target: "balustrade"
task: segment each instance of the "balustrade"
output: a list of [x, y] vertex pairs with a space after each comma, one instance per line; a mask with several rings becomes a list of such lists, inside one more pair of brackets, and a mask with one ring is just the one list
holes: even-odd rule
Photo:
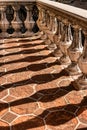
[[[87, 87], [87, 15], [87, 11], [85, 10], [74, 7], [56, 2], [48, 0], [38, 0], [34, 1], [28, 0], [24, 1], [20, 0], [21, 1], [14, 2], [14, 0], [6, 1], [6, 4], [4, 1], [6, 0], [2, 1], [4, 2], [0, 1], [1, 5], [0, 6], [0, 33], [1, 33], [0, 37], [6, 38], [7, 37], [26, 37], [30, 36], [34, 33], [36, 33], [39, 29], [40, 31], [41, 37], [44, 41], [44, 43], [48, 45], [48, 47], [57, 58], [59, 59], [60, 63], [65, 65], [65, 68], [74, 81], [75, 83], [75, 88], [78, 89], [86, 89]], [[38, 14], [39, 11], [39, 16]]]
[[[49, 40], [49, 43], [48, 48], [50, 48], [49, 45], [53, 46], [51, 45], [55, 44], [56, 46], [56, 48], [52, 48], [52, 46], [51, 49], [53, 49], [53, 54], [58, 57], [59, 60], [61, 64], [65, 64], [65, 66], [64, 66], [67, 71], [72, 78], [75, 83], [75, 85], [74, 83], [76, 89], [83, 89], [87, 88], [87, 60], [86, 56], [87, 50], [87, 15], [86, 17], [87, 12], [86, 10], [75, 8], [77, 7], [71, 7], [67, 5], [61, 4], [57, 2], [41, 0], [37, 0], [37, 5], [39, 9], [39, 15], [38, 24], [40, 28], [40, 30], [44, 32], [43, 34], [45, 34], [45, 41], [47, 44]], [[85, 38], [85, 43], [81, 43], [84, 41], [82, 36], [83, 33]], [[48, 17], [45, 17], [46, 16]]]
[[[1, 29], [0, 33], [1, 33], [0, 37], [4, 38], [11, 37], [25, 37], [29, 36], [35, 32], [35, 34], [38, 30], [36, 29], [35, 31], [34, 27], [36, 27], [36, 21], [34, 19], [35, 15], [38, 15], [39, 14], [33, 13], [33, 9], [35, 12], [36, 8], [35, 7], [35, 11], [33, 8], [35, 5], [36, 7], [35, 2], [34, 0], [32, 1], [30, 0], [29, 2], [28, 0], [22, 1], [23, 0], [19, 1], [16, 1], [16, 2], [13, 0], [12, 1], [10, 0], [8, 1], [0, 1], [0, 11], [1, 15], [0, 24], [0, 31]], [[37, 17], [39, 16], [35, 16]]]

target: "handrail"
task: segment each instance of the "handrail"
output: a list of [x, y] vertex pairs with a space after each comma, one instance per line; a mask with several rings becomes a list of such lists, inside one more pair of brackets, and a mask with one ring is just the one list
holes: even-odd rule
[[12, 2], [16, 2], [14, 3], [19, 2], [35, 2], [37, 0], [0, 0], [0, 3], [5, 2], [9, 2], [7, 3]]
[[45, 0], [36, 0], [37, 2], [47, 6], [51, 7], [55, 9], [57, 9], [64, 12], [65, 10], [67, 13], [71, 13], [72, 15], [76, 15], [83, 18], [87, 20], [87, 10], [78, 8], [79, 7], [74, 7], [69, 5], [57, 2], [55, 4], [55, 1]]
[[[49, 40], [49, 43], [48, 48], [54, 49], [53, 53], [60, 59], [60, 63], [65, 65], [66, 67], [67, 65], [67, 70], [72, 77], [74, 76], [76, 76], [72, 79], [76, 80], [74, 78], [78, 78], [78, 76], [82, 75], [81, 79], [78, 79], [76, 83], [78, 84], [78, 88], [80, 89], [84, 89], [87, 88], [87, 49], [87, 10], [83, 9], [82, 9], [68, 5], [63, 4], [61, 3], [48, 0], [36, 0], [37, 6], [39, 10], [39, 14], [38, 25], [41, 31], [43, 31], [43, 34], [47, 36], [45, 36], [46, 45], [48, 40]], [[53, 33], [53, 29], [54, 25], [57, 29], [57, 30], [55, 34]], [[57, 26], [54, 21], [55, 17], [57, 20]], [[56, 44], [56, 50], [54, 44]], [[61, 54], [62, 52], [62, 56], [61, 58]], [[83, 76], [82, 74], [83, 72]], [[71, 32], [73, 33], [70, 33]]]

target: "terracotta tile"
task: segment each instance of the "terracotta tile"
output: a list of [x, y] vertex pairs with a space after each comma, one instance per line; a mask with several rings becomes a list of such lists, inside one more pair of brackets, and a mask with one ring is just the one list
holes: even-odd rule
[[69, 112], [75, 113], [78, 109], [79, 107], [75, 105], [71, 104], [67, 104], [64, 109]]
[[29, 77], [30, 72], [26, 71], [22, 72], [13, 74], [9, 77], [7, 78], [7, 82], [12, 83], [13, 83], [17, 84], [18, 82], [25, 81], [29, 79], [28, 77]]
[[38, 92], [35, 93], [29, 97], [33, 98], [36, 102], [37, 101], [40, 99], [42, 99], [40, 98], [44, 95]]
[[1, 116], [7, 112], [8, 111], [8, 107], [9, 107], [7, 103], [0, 101], [0, 116]]
[[24, 62], [26, 63], [22, 63], [18, 62], [20, 63], [14, 63], [11, 65], [12, 64], [6, 65], [7, 73], [9, 73], [7, 74], [12, 73], [13, 70], [16, 74], [16, 71], [20, 71], [18, 69], [22, 70], [24, 67], [26, 70], [27, 65], [29, 65], [29, 63]]
[[0, 120], [0, 130], [10, 130], [10, 126], [6, 123], [5, 122]]
[[28, 96], [32, 95], [33, 91], [34, 93], [33, 87], [28, 84], [26, 85], [22, 85], [21, 87], [21, 85], [17, 87], [14, 87], [10, 89], [10, 94], [18, 98], [30, 97]]
[[[48, 93], [52, 94], [50, 93], [53, 92], [52, 93], [56, 91], [58, 87], [57, 86], [56, 81], [53, 80], [53, 81], [45, 83], [46, 84], [39, 84], [35, 87], [36, 91], [40, 92], [41, 93], [46, 92], [46, 95]], [[49, 90], [53, 90], [51, 91]]]
[[72, 80], [72, 79], [68, 77], [69, 78], [66, 78], [59, 82], [59, 86], [61, 87], [65, 87], [70, 85]]
[[87, 124], [87, 107], [83, 107], [79, 109], [76, 114], [78, 117], [80, 121], [81, 122]]
[[28, 130], [32, 129], [33, 130], [44, 130], [45, 128], [44, 129], [44, 124], [43, 120], [38, 117], [32, 116], [21, 116], [23, 117], [19, 117], [17, 120], [13, 122], [12, 126], [12, 130], [19, 130], [21, 127], [21, 130], [26, 130], [24, 129]]
[[6, 83], [6, 77], [5, 76], [1, 76], [0, 79], [0, 85], [2, 85]]
[[9, 48], [4, 50], [7, 52], [14, 53], [19, 51], [19, 48], [11, 48], [9, 49]]
[[[49, 51], [44, 43], [42, 43], [42, 40], [34, 40], [32, 41], [19, 39], [21, 40], [17, 42], [15, 41], [11, 41], [8, 43], [5, 42], [3, 46], [0, 48], [4, 49], [0, 51], [0, 55], [5, 55], [0, 57], [0, 72], [1, 72], [0, 76], [0, 81], [6, 89], [6, 90], [1, 89], [0, 94], [0, 98], [5, 98], [2, 100], [9, 102], [10, 104], [11, 111], [12, 111], [20, 115], [20, 117], [16, 119], [12, 125], [12, 130], [25, 130], [31, 129], [34, 130], [45, 130], [45, 125], [42, 118], [47, 118], [45, 119], [47, 126], [46, 130], [72, 130], [76, 127], [78, 122], [77, 121], [73, 114], [70, 113], [76, 113], [80, 121], [83, 123], [87, 124], [86, 116], [86, 112], [87, 100], [83, 101], [83, 96], [87, 96], [87, 91], [85, 90], [84, 89], [83, 93], [79, 91], [75, 91], [71, 82], [72, 80], [63, 68], [63, 67], [53, 55], [51, 51]], [[8, 112], [8, 104], [3, 102], [0, 102], [0, 116], [4, 116], [1, 118], [9, 123], [11, 123], [16, 117], [16, 115], [10, 112]], [[5, 122], [0, 121], [0, 130], [10, 130], [8, 124], [4, 123]], [[22, 116], [25, 114], [32, 114], [32, 113], [37, 116]], [[9, 89], [10, 94], [6, 98], [7, 93], [7, 89]], [[78, 108], [78, 106], [81, 107], [78, 111], [77, 114], [76, 112]], [[83, 126], [79, 125], [78, 128], [79, 128]], [[4, 73], [5, 69], [7, 71]], [[6, 83], [6, 79], [7, 77], [7, 81]], [[16, 98], [13, 97], [15, 96]]]
[[20, 63], [18, 62], [22, 61], [23, 57], [24, 56], [20, 54], [16, 55], [18, 54], [15, 55], [12, 55], [8, 54], [8, 56], [6, 56], [7, 59], [5, 63], [7, 64]]
[[78, 122], [77, 121], [74, 116], [74, 115], [71, 114], [67, 112], [63, 111], [55, 111], [57, 112], [53, 112], [48, 115], [46, 119], [46, 123], [48, 128], [52, 130], [65, 130], [63, 129], [70, 130], [74, 130], [74, 129]]
[[78, 128], [77, 126], [77, 130], [86, 130], [87, 128], [87, 123], [86, 125], [82, 124], [79, 124]]
[[0, 99], [4, 97], [8, 94], [8, 91], [1, 87], [0, 88]]
[[5, 114], [1, 119], [9, 123], [10, 123], [18, 116], [10, 112], [9, 112]]
[[51, 107], [52, 108], [60, 106], [64, 106], [66, 103], [63, 97], [60, 97], [65, 94], [67, 93], [63, 92], [60, 91], [55, 94], [45, 95], [40, 99], [39, 103], [41, 107], [47, 109]]
[[46, 83], [52, 81], [53, 78], [51, 74], [47, 73], [43, 73], [45, 72], [41, 73], [40, 73], [31, 77], [32, 80], [36, 83], [43, 84], [41, 83]]
[[9, 102], [14, 101], [16, 98], [10, 95], [9, 95], [3, 99], [4, 101]]
[[11, 110], [16, 113], [21, 115], [22, 113], [22, 115], [25, 114], [32, 114], [38, 107], [38, 105], [35, 101], [35, 100], [28, 98], [23, 98], [25, 99], [20, 99], [15, 101], [11, 103]]
[[79, 104], [83, 98], [83, 97], [80, 92], [81, 91], [76, 91], [75, 90], [71, 91], [70, 93], [68, 93], [66, 97], [67, 101], [68, 101], [73, 104]]
[[45, 118], [48, 114], [50, 112], [41, 108], [40, 108], [38, 109], [33, 113], [37, 116], [38, 116], [42, 118]]

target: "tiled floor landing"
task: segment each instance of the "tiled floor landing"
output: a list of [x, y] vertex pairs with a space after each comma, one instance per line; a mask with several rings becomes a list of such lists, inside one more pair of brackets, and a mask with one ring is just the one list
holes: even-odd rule
[[48, 50], [46, 45], [40, 40], [31, 41], [29, 42], [28, 40], [24, 41], [20, 40], [22, 41], [16, 42], [12, 41], [10, 42], [6, 42], [0, 43], [0, 130], [87, 130], [87, 97], [86, 99], [87, 94], [87, 90], [81, 91], [77, 91], [73, 88], [72, 84], [72, 80], [67, 74], [63, 68], [63, 66], [59, 64], [58, 60], [52, 55], [51, 51]]

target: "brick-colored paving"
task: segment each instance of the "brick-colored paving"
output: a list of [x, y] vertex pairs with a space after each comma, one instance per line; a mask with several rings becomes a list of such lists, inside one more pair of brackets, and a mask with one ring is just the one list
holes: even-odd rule
[[72, 84], [72, 78], [68, 76], [62, 65], [60, 65], [57, 59], [53, 56], [52, 52], [47, 49], [47, 45], [43, 45], [45, 44], [40, 40], [28, 41], [21, 41], [23, 40], [17, 42], [11, 41], [13, 42], [6, 42], [0, 43], [0, 130], [66, 130], [87, 130], [87, 90], [83, 90], [77, 91], [74, 88]]

